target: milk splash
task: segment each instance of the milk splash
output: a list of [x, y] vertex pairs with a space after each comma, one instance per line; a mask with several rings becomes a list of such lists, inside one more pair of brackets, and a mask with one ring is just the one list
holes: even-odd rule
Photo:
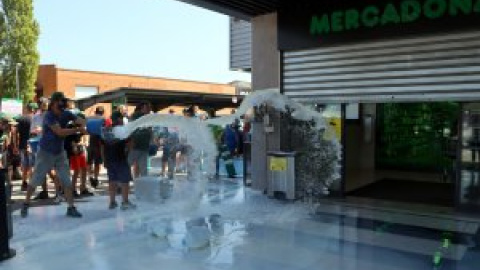
[[[203, 121], [197, 118], [191, 118], [179, 116], [152, 114], [144, 116], [124, 126], [115, 128], [114, 133], [115, 137], [122, 139], [129, 137], [134, 131], [140, 128], [145, 128], [159, 126], [171, 128], [178, 128], [190, 146], [192, 150], [190, 158], [193, 161], [190, 170], [190, 177], [195, 180], [195, 187], [192, 191], [192, 197], [191, 206], [197, 205], [200, 199], [208, 180], [208, 174], [212, 175], [215, 170], [215, 162], [217, 154], [217, 146], [209, 127], [209, 125], [217, 125], [224, 126], [231, 123], [235, 120], [246, 114], [251, 109], [258, 106], [266, 105], [275, 109], [280, 112], [291, 112], [292, 118], [302, 121], [313, 121], [317, 130], [324, 130], [330, 134], [334, 133], [333, 129], [327, 124], [322, 114], [281, 94], [278, 89], [269, 89], [257, 91], [247, 96], [238, 109], [235, 114]], [[340, 146], [334, 135], [328, 137], [336, 146], [338, 160], [340, 160]], [[336, 166], [334, 174], [331, 178], [338, 178], [340, 166]]]

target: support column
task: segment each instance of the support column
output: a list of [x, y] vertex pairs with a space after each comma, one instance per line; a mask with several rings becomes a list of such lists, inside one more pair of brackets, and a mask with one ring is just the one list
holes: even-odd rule
[[[252, 87], [254, 91], [260, 91], [266, 89], [275, 88], [280, 89], [280, 53], [277, 48], [277, 13], [252, 18]], [[279, 115], [273, 113], [269, 116], [274, 128], [272, 133], [265, 133], [264, 122], [256, 122], [252, 123], [252, 188], [264, 191], [267, 187], [268, 172], [267, 155], [267, 151], [276, 151], [280, 150], [280, 119]]]

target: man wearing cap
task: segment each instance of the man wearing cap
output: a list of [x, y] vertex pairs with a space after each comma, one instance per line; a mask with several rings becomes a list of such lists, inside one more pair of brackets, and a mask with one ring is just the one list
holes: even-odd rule
[[[30, 146], [31, 146], [34, 158], [35, 159], [37, 151], [39, 141], [41, 137], [42, 133], [42, 129], [44, 117], [48, 110], [48, 106], [49, 102], [47, 98], [40, 98], [40, 104], [39, 108], [35, 114], [32, 118], [31, 126], [30, 130], [31, 136], [29, 142]], [[55, 198], [55, 202], [60, 203], [62, 199], [60, 192], [60, 186], [56, 178], [53, 169], [49, 174], [55, 186], [56, 194]], [[46, 177], [42, 185], [42, 190], [35, 199], [48, 199], [48, 190]]]
[[[74, 206], [72, 187], [69, 164], [64, 148], [64, 138], [70, 135], [82, 133], [86, 135], [85, 120], [78, 118], [66, 109], [67, 105], [67, 100], [62, 92], [54, 92], [51, 97], [51, 102], [48, 110], [44, 117], [43, 128], [43, 133], [39, 143], [39, 149], [37, 153], [34, 172], [28, 188], [25, 202], [21, 210], [21, 217], [27, 217], [31, 197], [37, 186], [42, 184], [45, 176], [51, 169], [55, 168], [57, 173], [57, 177], [63, 186], [65, 197], [68, 203], [67, 216], [77, 218], [83, 217]], [[64, 128], [69, 121], [73, 121], [80, 127], [70, 128]]]

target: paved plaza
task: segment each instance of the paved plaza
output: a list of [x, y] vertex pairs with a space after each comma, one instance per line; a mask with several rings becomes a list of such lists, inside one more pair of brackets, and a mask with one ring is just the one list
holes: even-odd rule
[[363, 269], [367, 270], [432, 269], [450, 269], [477, 269], [480, 264], [480, 219], [451, 213], [446, 209], [394, 204], [364, 200], [324, 201], [316, 207], [304, 202], [290, 202], [271, 199], [262, 193], [243, 187], [241, 179], [223, 179], [209, 181], [201, 198], [194, 198], [196, 183], [185, 180], [180, 176], [173, 184], [173, 197], [158, 203], [138, 202], [138, 209], [131, 211], [109, 210], [107, 197], [99, 195], [78, 200], [78, 207], [85, 216], [81, 219], [69, 219], [65, 217], [65, 205], [49, 205], [33, 207], [28, 218], [21, 219], [18, 211], [13, 212], [14, 235], [10, 245], [17, 250], [17, 256], [11, 260], [1, 263], [1, 270], [82, 269], [286, 269]]

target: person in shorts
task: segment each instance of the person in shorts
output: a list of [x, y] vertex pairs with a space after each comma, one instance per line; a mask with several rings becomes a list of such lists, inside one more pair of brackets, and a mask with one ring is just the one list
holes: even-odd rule
[[[30, 137], [29, 144], [32, 148], [34, 159], [38, 150], [38, 144], [43, 132], [43, 123], [45, 115], [48, 112], [49, 102], [47, 98], [42, 98], [40, 101], [40, 106], [36, 113], [33, 115], [30, 130], [31, 135]], [[48, 174], [53, 182], [55, 187], [56, 194], [54, 199], [57, 204], [63, 201], [63, 197], [60, 184], [57, 179], [54, 170], [51, 170]], [[42, 191], [37, 194], [34, 200], [44, 200], [49, 199], [47, 179], [45, 175], [45, 180], [42, 185]], [[33, 144], [36, 147], [32, 147]]]
[[27, 151], [28, 141], [31, 135], [31, 125], [33, 117], [39, 106], [35, 103], [29, 103], [27, 106], [27, 114], [23, 115], [16, 120], [18, 124], [17, 126], [18, 132], [18, 137], [19, 145], [18, 147], [20, 152], [22, 172], [22, 181], [21, 190], [26, 192], [27, 186], [27, 180], [29, 179], [32, 172], [33, 166], [31, 162], [27, 156], [28, 155]]
[[[88, 167], [84, 145], [82, 143], [83, 134], [77, 134], [65, 137], [65, 149], [70, 162], [70, 168], [73, 172], [72, 176], [72, 180], [73, 192], [74, 197], [87, 196], [93, 196], [94, 194], [88, 190], [86, 185], [87, 171]], [[80, 192], [77, 192], [76, 188], [79, 176], [80, 178]], [[82, 114], [78, 114], [78, 117], [84, 118]], [[74, 128], [73, 124], [67, 127]]]
[[[97, 188], [99, 184], [99, 180], [98, 179], [101, 166], [103, 162], [101, 151], [101, 143], [102, 139], [100, 135], [92, 134], [89, 135], [88, 152], [88, 165], [90, 168], [90, 176], [89, 178], [90, 184], [93, 188]], [[95, 118], [104, 118], [104, 109], [101, 105], [95, 108]]]
[[35, 163], [35, 156], [33, 152], [32, 148], [30, 144], [27, 144], [25, 151], [26, 152], [22, 154], [22, 164], [26, 167], [33, 168]]
[[162, 140], [162, 160], [161, 158], [162, 164], [162, 169], [161, 174], [164, 178], [166, 175], [166, 170], [171, 154], [170, 155], [173, 146], [177, 143], [178, 139], [178, 137], [175, 132], [172, 131], [174, 130], [170, 130], [167, 128], [164, 129], [164, 134]]
[[[62, 92], [54, 92], [51, 97], [51, 101], [48, 112], [45, 115], [42, 129], [43, 133], [39, 143], [39, 149], [37, 153], [33, 175], [28, 187], [26, 197], [21, 212], [21, 217], [27, 217], [31, 198], [36, 188], [44, 182], [46, 174], [54, 168], [56, 169], [58, 180], [61, 182], [68, 205], [66, 216], [70, 217], [79, 218], [83, 216], [77, 210], [74, 205], [72, 186], [70, 176], [69, 163], [64, 148], [64, 138], [67, 136], [81, 133], [86, 134], [85, 124], [85, 120], [78, 118], [68, 110], [66, 110], [67, 100]], [[66, 125], [71, 121], [75, 122], [78, 126], [75, 128], [66, 128]]]
[[[109, 199], [110, 197], [109, 209], [114, 209], [118, 207], [115, 197], [117, 192], [117, 188], [120, 187], [122, 199], [121, 208], [122, 210], [133, 209], [137, 207], [129, 201], [129, 184], [132, 180], [132, 176], [129, 164], [127, 158], [127, 140], [119, 140], [107, 134], [104, 138], [102, 150], [109, 182]], [[120, 126], [123, 125], [123, 116], [120, 112], [116, 111], [112, 113], [112, 127]], [[112, 131], [107, 129], [106, 129], [106, 134]]]
[[8, 126], [10, 141], [8, 145], [8, 161], [11, 168], [11, 180], [21, 180], [22, 176], [19, 169], [21, 166], [21, 159], [19, 147], [18, 123], [13, 117], [8, 117]]
[[[129, 144], [130, 149], [128, 157], [128, 162], [133, 168], [134, 173], [134, 177], [136, 178], [148, 175], [148, 164], [149, 152], [151, 144], [153, 140], [153, 132], [151, 128], [142, 128], [135, 131], [131, 136], [131, 140]], [[137, 106], [137, 108], [132, 117], [132, 120], [136, 120], [142, 117], [151, 113], [151, 107], [149, 103], [143, 102]]]

